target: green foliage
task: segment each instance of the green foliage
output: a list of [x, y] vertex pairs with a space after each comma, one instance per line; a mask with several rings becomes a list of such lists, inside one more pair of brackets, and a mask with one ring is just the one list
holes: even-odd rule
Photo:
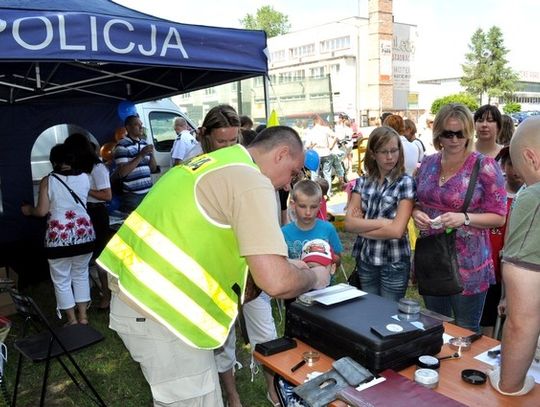
[[521, 111], [521, 104], [516, 102], [508, 102], [503, 106], [503, 110], [505, 114], [507, 114], [519, 112]]
[[431, 112], [436, 115], [441, 108], [441, 107], [447, 104], [452, 103], [460, 103], [468, 107], [472, 112], [476, 110], [479, 106], [476, 98], [466, 93], [460, 93], [456, 94], [450, 95], [434, 100], [431, 107]]
[[288, 21], [288, 16], [276, 10], [271, 6], [263, 6], [257, 10], [256, 14], [254, 15], [248, 13], [240, 22], [245, 29], [253, 29], [264, 30], [268, 37], [273, 37], [287, 33], [290, 29], [290, 25]]
[[469, 51], [465, 56], [466, 62], [462, 66], [463, 72], [463, 76], [460, 81], [461, 85], [466, 88], [467, 92], [480, 99], [484, 93], [488, 95], [488, 104], [492, 97], [509, 97], [516, 89], [516, 83], [518, 79], [518, 74], [508, 66], [508, 60], [505, 58], [509, 51], [504, 47], [503, 35], [499, 27], [493, 25], [486, 34], [482, 29], [478, 29], [471, 38], [471, 42], [469, 45]]

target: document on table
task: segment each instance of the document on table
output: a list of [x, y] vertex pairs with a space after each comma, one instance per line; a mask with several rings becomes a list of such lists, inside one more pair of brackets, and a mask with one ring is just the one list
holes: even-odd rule
[[[488, 356], [488, 352], [491, 351], [500, 350], [501, 346], [498, 345], [480, 354], [475, 357], [475, 359], [479, 360], [495, 368], [496, 367], [500, 366], [501, 360], [500, 353], [495, 357]], [[529, 369], [527, 374], [532, 375], [534, 378], [536, 383], [540, 384], [540, 362], [535, 360], [534, 359]]]

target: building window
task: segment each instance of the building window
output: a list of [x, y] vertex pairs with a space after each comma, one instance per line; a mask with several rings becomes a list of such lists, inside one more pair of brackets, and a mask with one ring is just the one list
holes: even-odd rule
[[271, 52], [270, 57], [270, 61], [273, 62], [277, 62], [284, 61], [286, 56], [286, 51], [284, 50], [278, 50], [280, 51]]
[[305, 99], [305, 95], [291, 95], [287, 96], [282, 96], [278, 99], [281, 101], [288, 101], [303, 100]]
[[323, 92], [325, 93], [312, 93], [309, 95], [310, 99], [320, 99], [329, 98], [329, 93], [327, 92]]
[[309, 74], [310, 78], [323, 78], [325, 75], [325, 71], [324, 67], [316, 67], [314, 68], [310, 68], [309, 70]]
[[334, 64], [330, 65], [330, 71], [331, 75], [335, 75], [339, 73], [340, 71], [340, 64]]
[[350, 48], [350, 36], [341, 37], [325, 40], [320, 42], [320, 52], [322, 53], [329, 52], [337, 50]]
[[215, 88], [213, 87], [209, 88], [207, 88], [204, 90], [204, 94], [207, 95], [214, 95], [216, 92]]
[[181, 94], [181, 98], [184, 99], [189, 99], [191, 96], [190, 92], [186, 92], [188, 93]]
[[307, 44], [309, 45], [305, 45], [289, 49], [289, 57], [292, 58], [297, 58], [314, 55], [315, 51], [315, 44]]
[[300, 81], [305, 79], [305, 71], [303, 70], [294, 70], [296, 71], [291, 71], [279, 73], [278, 79], [279, 83], [284, 83], [295, 82]]

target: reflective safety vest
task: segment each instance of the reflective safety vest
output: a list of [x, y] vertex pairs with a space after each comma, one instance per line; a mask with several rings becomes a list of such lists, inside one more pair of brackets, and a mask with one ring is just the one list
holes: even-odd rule
[[207, 216], [197, 200], [195, 192], [197, 184], [206, 174], [231, 165], [244, 165], [259, 170], [244, 147], [237, 145], [193, 158], [182, 165], [170, 169], [156, 184], [109, 242], [97, 261], [100, 266], [118, 278], [121, 291], [190, 346], [202, 349], [216, 349], [224, 343], [238, 313], [238, 306], [242, 299], [248, 272], [246, 260], [240, 256], [237, 239], [229, 225], [220, 224]]

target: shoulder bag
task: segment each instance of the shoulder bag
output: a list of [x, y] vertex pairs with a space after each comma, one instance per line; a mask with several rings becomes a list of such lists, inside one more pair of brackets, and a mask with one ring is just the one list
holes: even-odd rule
[[[458, 294], [463, 291], [463, 285], [459, 270], [456, 247], [456, 230], [454, 229], [439, 234], [418, 238], [416, 242], [414, 260], [414, 268], [418, 286], [419, 294], [423, 295], [438, 296], [445, 296]], [[480, 168], [480, 157], [478, 157], [472, 172], [469, 184], [461, 211], [466, 212], [472, 197]]]

